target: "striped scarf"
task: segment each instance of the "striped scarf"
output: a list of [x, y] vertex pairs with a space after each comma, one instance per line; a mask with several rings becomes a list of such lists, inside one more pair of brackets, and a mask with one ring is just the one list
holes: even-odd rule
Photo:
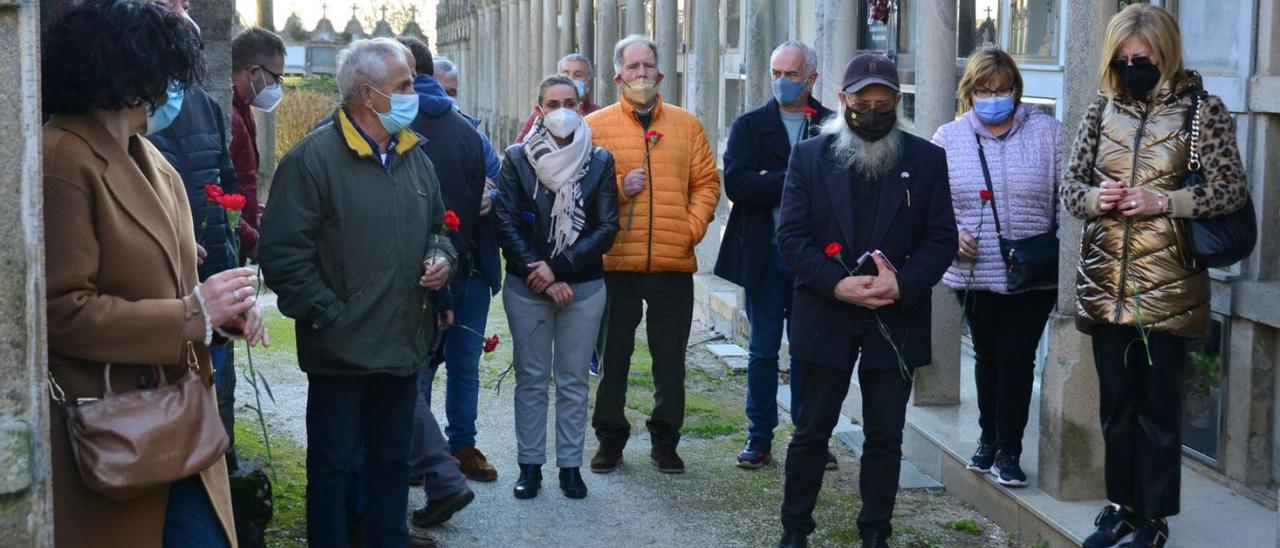
[[580, 181], [588, 171], [592, 153], [592, 141], [590, 130], [585, 121], [580, 121], [579, 127], [573, 132], [573, 141], [562, 147], [558, 145], [539, 120], [534, 126], [524, 142], [525, 155], [533, 167], [541, 185], [555, 196], [551, 214], [551, 228], [548, 241], [553, 243], [553, 257], [560, 254], [576, 241], [585, 225], [586, 219], [581, 196]]

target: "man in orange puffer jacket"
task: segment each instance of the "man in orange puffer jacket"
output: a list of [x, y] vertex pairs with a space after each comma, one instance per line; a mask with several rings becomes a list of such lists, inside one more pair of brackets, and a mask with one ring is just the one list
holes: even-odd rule
[[616, 469], [631, 431], [624, 412], [628, 375], [636, 331], [647, 303], [647, 335], [653, 362], [655, 404], [647, 426], [651, 435], [651, 462], [663, 473], [683, 473], [684, 465], [676, 451], [685, 411], [685, 352], [691, 326], [693, 307], [693, 274], [698, 269], [693, 247], [703, 238], [714, 215], [720, 192], [715, 158], [698, 119], [688, 111], [663, 102], [656, 90], [664, 75], [657, 69], [657, 46], [645, 36], [635, 35], [622, 39], [614, 49], [615, 81], [622, 96], [618, 102], [586, 117], [595, 144], [612, 152], [616, 166], [621, 229], [611, 250], [604, 255], [607, 301], [602, 371], [592, 423], [601, 446], [591, 463], [592, 472], [603, 473]]

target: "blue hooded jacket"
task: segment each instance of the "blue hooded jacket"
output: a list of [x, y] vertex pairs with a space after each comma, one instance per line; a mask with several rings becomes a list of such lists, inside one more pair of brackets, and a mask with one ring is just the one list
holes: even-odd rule
[[453, 243], [460, 250], [471, 250], [467, 270], [480, 276], [496, 295], [501, 285], [501, 270], [498, 247], [493, 225], [494, 215], [481, 217], [464, 213], [471, 210], [473, 202], [477, 208], [486, 177], [496, 181], [500, 170], [500, 165], [488, 139], [476, 129], [474, 120], [457, 111], [453, 99], [449, 97], [436, 79], [428, 75], [420, 75], [414, 79], [414, 90], [419, 96], [419, 115], [411, 126], [428, 139], [426, 149], [436, 168], [442, 187], [446, 207], [456, 210], [463, 219], [464, 227], [457, 235], [466, 241]]

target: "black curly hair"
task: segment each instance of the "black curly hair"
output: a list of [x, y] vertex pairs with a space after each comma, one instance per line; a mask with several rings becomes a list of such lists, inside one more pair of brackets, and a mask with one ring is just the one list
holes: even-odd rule
[[153, 108], [164, 101], [171, 81], [184, 88], [200, 82], [205, 72], [200, 39], [192, 27], [161, 4], [139, 0], [88, 0], [72, 5], [49, 25], [43, 38], [42, 71], [42, 97], [46, 114], [85, 114], [94, 110], [119, 110], [146, 104]]

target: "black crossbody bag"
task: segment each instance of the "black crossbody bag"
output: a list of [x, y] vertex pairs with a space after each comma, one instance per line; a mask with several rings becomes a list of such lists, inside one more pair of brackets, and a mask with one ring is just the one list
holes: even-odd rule
[[998, 237], [1001, 256], [1006, 266], [1008, 292], [1014, 293], [1026, 290], [1056, 287], [1058, 272], [1059, 240], [1054, 230], [1021, 239], [1004, 238], [995, 202], [996, 202], [992, 181], [981, 138], [975, 134], [980, 159], [987, 190], [992, 194], [991, 207]]
[[[1220, 268], [1229, 266], [1247, 258], [1256, 244], [1257, 231], [1255, 211], [1250, 197], [1240, 209], [1218, 217], [1186, 219], [1189, 246], [1195, 265], [1201, 268]], [[1199, 143], [1201, 129], [1200, 110], [1204, 95], [1197, 93], [1192, 100], [1192, 107], [1187, 116], [1188, 131], [1190, 136], [1190, 157], [1188, 163], [1188, 174], [1183, 182], [1184, 189], [1204, 185], [1206, 181], [1201, 171]]]

